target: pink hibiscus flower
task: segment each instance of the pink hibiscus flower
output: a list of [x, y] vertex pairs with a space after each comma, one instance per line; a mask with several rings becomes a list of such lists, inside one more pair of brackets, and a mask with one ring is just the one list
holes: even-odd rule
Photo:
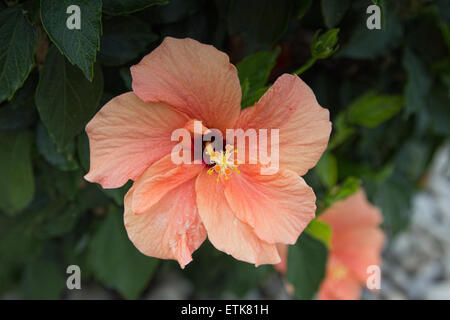
[[[135, 182], [124, 198], [124, 221], [129, 238], [143, 254], [164, 259], [176, 259], [182, 268], [192, 260], [192, 254], [206, 238], [218, 249], [240, 260], [256, 264], [277, 264], [280, 260], [276, 247], [277, 243], [293, 244], [315, 214], [315, 195], [301, 177], [317, 162], [327, 145], [331, 128], [328, 111], [319, 106], [312, 91], [299, 77], [286, 74], [280, 77], [255, 105], [241, 112], [241, 90], [236, 69], [229, 61], [228, 56], [209, 45], [205, 45], [191, 39], [176, 39], [168, 37], [138, 64], [131, 68], [133, 91], [114, 98], [103, 107], [86, 126], [91, 152], [91, 167], [84, 179], [101, 184], [105, 188], [118, 188], [130, 179]], [[214, 128], [223, 132], [227, 129], [279, 129], [279, 171], [272, 175], [260, 175], [261, 164], [232, 163], [220, 161], [235, 146], [227, 146], [225, 150], [207, 150], [216, 161], [210, 165], [203, 161], [199, 164], [175, 164], [171, 159], [172, 150], [179, 141], [172, 141], [171, 133], [178, 128], [187, 128], [192, 131], [193, 120], [201, 121], [205, 131]], [[231, 168], [237, 170], [229, 180]]]
[[[384, 234], [379, 227], [382, 220], [382, 216], [379, 210], [368, 202], [364, 192], [361, 188], [358, 192], [344, 200], [335, 203], [317, 218], [330, 225], [332, 232], [330, 248], [327, 265], [325, 278], [321, 285], [318, 296], [319, 300], [355, 300], [360, 298], [361, 292], [361, 286], [365, 285], [368, 278], [367, 268], [372, 265], [381, 266], [381, 253], [384, 242]], [[281, 263], [276, 266], [279, 271], [283, 273], [286, 271], [287, 246], [282, 246], [280, 252], [282, 259]]]

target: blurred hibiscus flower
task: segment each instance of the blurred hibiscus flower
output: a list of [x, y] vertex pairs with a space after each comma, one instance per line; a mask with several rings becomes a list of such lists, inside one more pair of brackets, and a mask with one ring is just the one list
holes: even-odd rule
[[[335, 203], [317, 218], [331, 226], [332, 234], [325, 278], [319, 290], [318, 299], [323, 300], [355, 300], [360, 298], [361, 286], [365, 286], [369, 275], [367, 271], [369, 266], [381, 266], [381, 253], [384, 242], [384, 234], [379, 227], [382, 221], [382, 216], [379, 210], [368, 202], [364, 192], [361, 188], [358, 192], [344, 200]], [[282, 260], [276, 267], [281, 273], [285, 273], [287, 268], [287, 246], [279, 245], [279, 252]]]
[[[126, 195], [124, 219], [129, 238], [143, 254], [164, 259], [176, 259], [182, 268], [192, 260], [192, 254], [207, 237], [215, 247], [240, 260], [258, 265], [280, 263], [280, 258], [276, 247], [276, 243], [293, 244], [315, 214], [315, 195], [301, 177], [316, 164], [327, 145], [331, 129], [328, 110], [319, 106], [312, 91], [298, 76], [283, 74], [255, 105], [241, 112], [241, 90], [236, 68], [229, 62], [228, 56], [209, 45], [205, 45], [191, 39], [176, 39], [168, 37], [138, 64], [131, 68], [133, 91], [114, 98], [103, 107], [87, 125], [86, 130], [89, 137], [91, 156], [91, 169], [85, 177], [88, 181], [100, 183], [104, 188], [118, 188], [130, 179], [135, 182]], [[172, 132], [179, 128], [191, 128], [194, 120], [202, 121], [205, 130], [216, 128], [224, 134], [226, 129], [279, 129], [279, 171], [272, 175], [260, 175], [260, 164], [239, 164], [239, 173], [228, 179], [228, 173], [215, 175], [215, 171], [237, 168], [237, 164], [232, 165], [218, 157], [214, 167], [209, 163], [176, 165], [171, 159], [171, 151], [178, 142], [170, 140]], [[226, 146], [225, 150], [209, 150], [212, 155], [223, 156], [235, 146]]]

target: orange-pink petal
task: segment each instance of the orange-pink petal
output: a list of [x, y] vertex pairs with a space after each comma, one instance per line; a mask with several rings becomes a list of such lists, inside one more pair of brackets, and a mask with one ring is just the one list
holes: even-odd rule
[[384, 234], [379, 228], [371, 227], [360, 228], [355, 226], [355, 229], [333, 234], [331, 241], [331, 254], [335, 256], [350, 269], [352, 273], [362, 284], [366, 283], [367, 278], [370, 274], [367, 273], [367, 268], [372, 265], [380, 266], [381, 262], [381, 253], [384, 243]]
[[258, 238], [250, 226], [238, 219], [229, 206], [225, 197], [222, 182], [207, 174], [205, 169], [198, 177], [196, 182], [197, 202], [200, 217], [208, 233], [208, 237], [210, 241], [217, 249], [233, 256], [234, 258], [257, 265], [266, 264], [278, 264], [280, 260], [275, 244], [270, 244]]
[[279, 264], [275, 265], [276, 270], [280, 272], [281, 274], [285, 274], [287, 270], [287, 263], [288, 249], [288, 245], [284, 244], [276, 244], [277, 249], [280, 256], [281, 261]]
[[243, 111], [235, 127], [245, 129], [279, 129], [279, 151], [280, 167], [292, 170], [302, 175], [315, 165], [320, 158], [327, 146], [331, 129], [328, 110], [321, 107], [318, 103], [313, 92], [299, 77], [294, 75], [284, 74], [276, 80], [273, 85], [255, 105]]
[[315, 216], [316, 207], [315, 202], [316, 198], [312, 190], [298, 174], [290, 170], [281, 170], [273, 175], [261, 175], [257, 166], [247, 165], [240, 166], [241, 174], [235, 174], [225, 184], [225, 195], [231, 209], [239, 219], [252, 227], [259, 238], [269, 243], [275, 243], [294, 244], [301, 233]]
[[330, 254], [348, 267], [351, 271], [353, 275], [361, 284], [365, 284], [368, 275], [367, 268], [372, 265], [380, 266], [381, 260], [381, 253], [384, 243], [384, 234], [378, 226], [382, 221], [382, 216], [379, 210], [371, 204], [367, 199], [364, 192], [361, 188], [358, 192], [344, 200], [335, 203], [321, 215], [318, 219], [327, 223], [331, 226], [332, 232]]
[[193, 119], [202, 120], [207, 128], [216, 128], [222, 130], [233, 127], [239, 115], [241, 98], [241, 91], [236, 68], [230, 63], [227, 55], [210, 45], [202, 44], [192, 39], [178, 39], [166, 37], [162, 43], [148, 55], [143, 58], [140, 63], [132, 67], [131, 71], [133, 80], [132, 85], [134, 91], [143, 101], [164, 102], [183, 112]]
[[318, 295], [318, 300], [356, 300], [360, 298], [361, 290], [360, 282], [347, 270], [345, 265], [333, 257], [329, 257], [327, 267], [326, 276], [320, 287]]
[[176, 187], [170, 191], [148, 210], [142, 214], [136, 215], [132, 210], [131, 206], [133, 199], [134, 187], [126, 194], [124, 203], [125, 209], [124, 219], [125, 225], [129, 238], [142, 253], [149, 256], [164, 259], [173, 259], [177, 260], [182, 268], [192, 260], [192, 254], [201, 244], [206, 238], [206, 232], [198, 214], [195, 202], [195, 179], [191, 179], [183, 184]]
[[90, 147], [90, 170], [85, 177], [87, 181], [100, 183], [105, 188], [113, 188], [120, 187], [130, 179], [136, 180], [149, 165], [168, 154], [177, 142], [170, 141], [172, 131], [177, 128], [183, 127], [188, 120], [186, 116], [161, 103], [145, 103], [132, 93], [125, 93], [109, 101], [94, 117], [86, 126]]
[[382, 223], [382, 215], [378, 208], [372, 205], [367, 199], [363, 189], [360, 189], [354, 194], [350, 196], [345, 200], [336, 202], [332, 206], [319, 216], [319, 219], [329, 224], [332, 228], [334, 233], [338, 233], [344, 230], [353, 229], [357, 227], [376, 227]]
[[178, 165], [174, 164], [169, 154], [150, 166], [134, 184], [134, 189], [132, 205], [132, 209], [135, 214], [140, 214], [147, 211], [171, 190], [187, 181], [192, 179], [198, 175], [202, 169], [204, 165], [186, 164], [182, 164]]

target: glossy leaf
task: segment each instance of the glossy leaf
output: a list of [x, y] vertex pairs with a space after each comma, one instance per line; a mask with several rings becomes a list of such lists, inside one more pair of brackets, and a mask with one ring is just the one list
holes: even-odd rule
[[39, 83], [36, 94], [36, 104], [41, 118], [48, 130], [51, 137], [59, 146], [64, 147], [82, 130], [97, 110], [103, 89], [103, 78], [100, 68], [96, 69], [96, 73], [92, 82], [89, 82], [77, 68], [72, 65], [53, 47], [47, 55], [46, 61], [40, 75]]
[[392, 95], [378, 94], [374, 92], [368, 92], [356, 99], [348, 108], [348, 120], [353, 123], [368, 127], [375, 127], [388, 120], [400, 111], [404, 104], [403, 97], [399, 95]]
[[[57, 46], [61, 53], [65, 55], [71, 63], [77, 65], [83, 72], [87, 79], [92, 80], [94, 76], [94, 63], [96, 59], [96, 53], [100, 45], [100, 36], [102, 31], [101, 22], [101, 12], [102, 4], [101, 0], [41, 0], [41, 14], [42, 24], [53, 43]], [[72, 5], [77, 5], [80, 9], [80, 29], [69, 29], [66, 24], [70, 15], [76, 13], [67, 13], [67, 9]]]
[[0, 11], [0, 102], [12, 98], [17, 89], [21, 87], [25, 81], [34, 65], [34, 50], [37, 40], [37, 31], [28, 21], [25, 17], [21, 6], [16, 6]]

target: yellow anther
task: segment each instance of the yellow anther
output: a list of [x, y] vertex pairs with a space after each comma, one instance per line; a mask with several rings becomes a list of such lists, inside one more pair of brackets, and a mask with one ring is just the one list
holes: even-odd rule
[[220, 177], [224, 176], [225, 180], [229, 180], [229, 176], [230, 177], [234, 169], [238, 174], [237, 166], [239, 165], [238, 161], [234, 159], [233, 152], [236, 153], [233, 146], [229, 145], [225, 145], [225, 151], [215, 151], [210, 143], [206, 147], [206, 153], [210, 155], [210, 160], [213, 167], [206, 172], [211, 175], [215, 172], [218, 174], [218, 178], [215, 180], [219, 181]]

